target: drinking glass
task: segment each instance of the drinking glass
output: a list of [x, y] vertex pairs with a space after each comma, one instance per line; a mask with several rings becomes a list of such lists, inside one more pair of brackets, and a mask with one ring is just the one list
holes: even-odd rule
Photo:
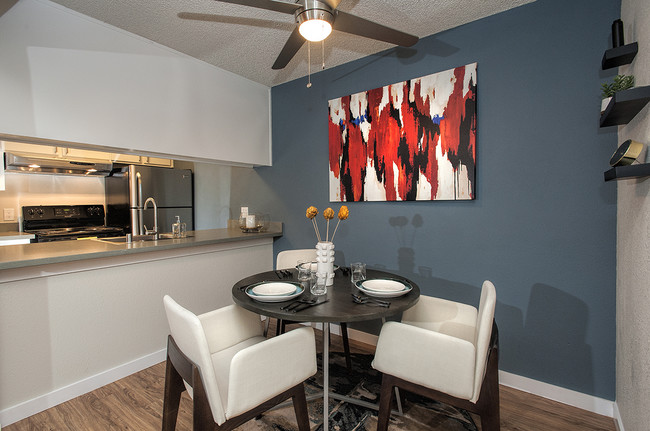
[[298, 270], [298, 280], [301, 284], [305, 290], [310, 290], [311, 286], [310, 282], [312, 278], [312, 274], [309, 262], [304, 261], [301, 263], [299, 262], [297, 266]]
[[351, 279], [352, 283], [356, 283], [358, 281], [362, 281], [366, 279], [366, 264], [361, 262], [351, 263]]
[[315, 273], [315, 282], [311, 288], [311, 293], [316, 296], [325, 295], [327, 292], [327, 273]]

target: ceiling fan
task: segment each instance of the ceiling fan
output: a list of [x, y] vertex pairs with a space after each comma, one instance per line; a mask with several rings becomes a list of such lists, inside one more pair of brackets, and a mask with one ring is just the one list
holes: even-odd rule
[[399, 31], [353, 15], [337, 10], [340, 0], [297, 0], [293, 3], [276, 0], [215, 0], [223, 2], [248, 6], [294, 15], [297, 24], [273, 65], [272, 69], [283, 69], [299, 50], [306, 40], [316, 42], [324, 39], [334, 30], [378, 40], [405, 47], [412, 46], [418, 41], [418, 37]]

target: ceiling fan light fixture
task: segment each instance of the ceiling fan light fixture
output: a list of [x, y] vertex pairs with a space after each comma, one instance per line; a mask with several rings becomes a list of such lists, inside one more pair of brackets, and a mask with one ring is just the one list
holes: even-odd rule
[[316, 42], [321, 41], [328, 37], [332, 30], [333, 16], [329, 11], [318, 9], [312, 9], [308, 10], [305, 10], [296, 17], [299, 24], [299, 32], [304, 38], [312, 42]]

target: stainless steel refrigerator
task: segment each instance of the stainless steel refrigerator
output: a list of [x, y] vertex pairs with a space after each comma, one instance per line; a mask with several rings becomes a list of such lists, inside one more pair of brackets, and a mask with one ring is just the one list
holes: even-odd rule
[[176, 216], [180, 216], [181, 221], [186, 223], [188, 231], [194, 229], [193, 192], [193, 175], [191, 170], [130, 165], [115, 169], [105, 179], [106, 203], [106, 225], [122, 227], [126, 233], [137, 235], [146, 233], [142, 230], [143, 223], [149, 230], [154, 228], [154, 209], [150, 203], [145, 211], [144, 204], [149, 197], [153, 197], [157, 205], [158, 211], [158, 227], [159, 233], [170, 232], [172, 223], [176, 221]]

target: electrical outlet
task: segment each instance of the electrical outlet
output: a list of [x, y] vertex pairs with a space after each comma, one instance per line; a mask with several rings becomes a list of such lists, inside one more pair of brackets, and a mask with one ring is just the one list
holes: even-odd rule
[[14, 208], [4, 208], [3, 215], [4, 222], [5, 221], [14, 221], [15, 219], [15, 213]]

